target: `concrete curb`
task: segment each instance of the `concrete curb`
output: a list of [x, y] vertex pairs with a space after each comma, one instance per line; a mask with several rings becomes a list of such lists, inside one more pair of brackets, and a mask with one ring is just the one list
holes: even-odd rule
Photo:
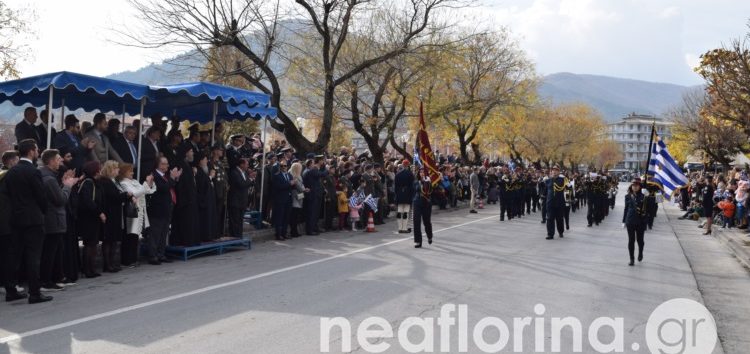
[[[252, 230], [252, 226], [249, 226], [251, 230], [245, 232], [247, 236], [249, 236], [253, 243], [258, 243], [271, 241], [275, 241], [274, 231], [271, 227], [259, 230]], [[438, 215], [457, 211], [467, 209], [469, 205], [467, 200], [466, 202], [458, 202], [458, 208], [448, 208], [444, 210], [436, 209], [436, 206], [433, 206], [433, 215]], [[392, 216], [383, 221], [387, 224], [396, 219]], [[487, 205], [485, 203], [485, 209], [487, 209]], [[391, 216], [395, 213], [391, 212]]]

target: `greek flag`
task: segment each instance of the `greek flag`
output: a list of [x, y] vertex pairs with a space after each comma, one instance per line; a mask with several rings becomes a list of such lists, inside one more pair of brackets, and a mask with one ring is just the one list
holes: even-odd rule
[[378, 198], [374, 198], [371, 194], [365, 198], [364, 203], [365, 203], [375, 212], [377, 212], [378, 208]]
[[363, 202], [364, 198], [364, 194], [360, 192], [360, 193], [355, 192], [351, 197], [349, 202], [350, 204], [350, 206], [355, 207], [359, 205]]
[[668, 199], [671, 197], [675, 190], [688, 184], [688, 180], [679, 166], [668, 152], [666, 144], [661, 139], [654, 131], [654, 141], [651, 148], [651, 158], [647, 173], [647, 182], [660, 187], [665, 198]]

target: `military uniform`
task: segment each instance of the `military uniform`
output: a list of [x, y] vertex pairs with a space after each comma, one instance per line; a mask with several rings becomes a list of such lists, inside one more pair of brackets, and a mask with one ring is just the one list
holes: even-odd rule
[[557, 230], [559, 235], [562, 239], [564, 232], [564, 215], [566, 206], [564, 193], [569, 182], [563, 175], [559, 175], [546, 180], [547, 206], [547, 239], [553, 239], [554, 237], [555, 227]]

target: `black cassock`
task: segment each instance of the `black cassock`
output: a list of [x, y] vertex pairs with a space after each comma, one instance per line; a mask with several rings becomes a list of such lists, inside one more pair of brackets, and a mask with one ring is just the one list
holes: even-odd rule
[[175, 188], [176, 192], [177, 200], [174, 210], [172, 222], [172, 231], [170, 235], [169, 244], [173, 246], [191, 246], [200, 244], [201, 239], [198, 233], [198, 221], [199, 215], [198, 210], [196, 182], [192, 167], [182, 160], [177, 166], [182, 169], [182, 173]]
[[202, 169], [199, 166], [195, 178], [197, 192], [198, 216], [198, 234], [201, 241], [211, 241], [217, 239], [216, 228], [217, 221], [216, 206], [216, 195], [214, 189], [213, 183], [210, 179], [208, 174]]

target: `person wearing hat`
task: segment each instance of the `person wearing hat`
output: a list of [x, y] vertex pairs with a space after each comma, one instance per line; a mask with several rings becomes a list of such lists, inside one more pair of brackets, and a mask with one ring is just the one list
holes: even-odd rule
[[409, 214], [411, 211], [411, 204], [414, 198], [414, 175], [410, 169], [410, 164], [409, 160], [405, 159], [402, 162], [400, 171], [396, 174], [394, 183], [395, 187], [395, 200], [397, 207], [397, 212], [396, 216], [397, 220], [399, 233], [410, 233], [411, 231], [408, 227]]
[[634, 254], [635, 242], [637, 241], [639, 248], [638, 262], [641, 262], [643, 258], [644, 238], [645, 229], [647, 216], [646, 205], [643, 194], [641, 190], [641, 183], [640, 178], [635, 178], [628, 189], [628, 193], [625, 197], [625, 209], [623, 215], [623, 226], [627, 228], [628, 238], [628, 248], [630, 260], [629, 266], [634, 266]]
[[212, 241], [220, 237], [217, 232], [217, 210], [215, 185], [216, 171], [212, 169], [209, 164], [209, 156], [200, 152], [195, 156], [193, 165], [196, 171], [195, 178], [195, 182], [197, 191], [198, 217], [198, 234], [202, 242]]
[[550, 240], [554, 238], [555, 227], [556, 227], [560, 238], [563, 238], [564, 230], [564, 215], [566, 207], [564, 193], [568, 183], [567, 178], [560, 174], [560, 167], [556, 165], [551, 168], [549, 179], [546, 181], [547, 191], [547, 199], [546, 197], [547, 205], [546, 209], [547, 211], [547, 235], [546, 239]]
[[174, 210], [171, 233], [169, 239], [170, 246], [192, 246], [200, 244], [200, 237], [198, 234], [198, 224], [199, 212], [197, 200], [197, 190], [194, 170], [193, 165], [195, 154], [190, 145], [186, 144], [178, 149], [177, 156], [178, 162], [177, 167], [182, 170], [182, 174], [177, 183], [175, 188], [176, 196], [176, 204]]
[[235, 134], [230, 137], [230, 144], [226, 148], [226, 154], [229, 170], [230, 171], [238, 166], [241, 158], [242, 158], [241, 154], [240, 149], [244, 144], [244, 136], [240, 134]]

